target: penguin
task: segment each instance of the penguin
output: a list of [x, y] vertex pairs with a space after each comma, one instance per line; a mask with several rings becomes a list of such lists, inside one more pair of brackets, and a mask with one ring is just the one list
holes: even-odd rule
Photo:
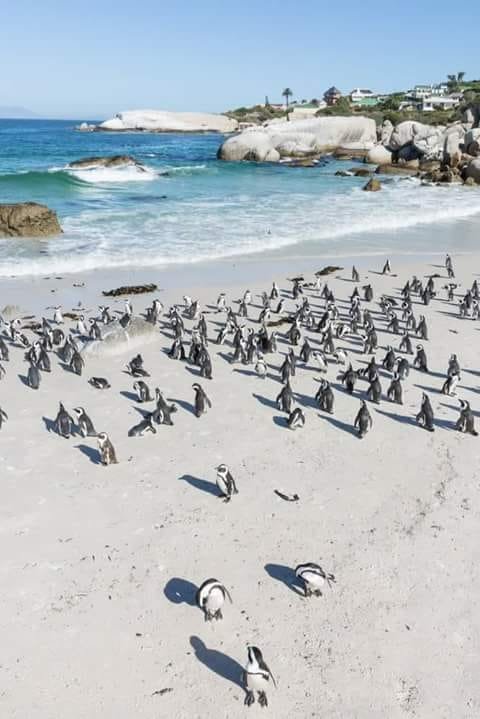
[[58, 355], [63, 362], [68, 365], [70, 364], [73, 352], [76, 348], [71, 341], [70, 337], [67, 337], [62, 347], [57, 351]]
[[61, 306], [57, 306], [55, 307], [54, 308], [54, 313], [53, 322], [54, 322], [58, 325], [63, 324], [64, 322]]
[[8, 416], [6, 412], [0, 407], [0, 429], [1, 429], [4, 423], [8, 420]]
[[259, 378], [264, 379], [266, 378], [267, 374], [267, 366], [263, 356], [263, 354], [259, 353], [258, 356], [257, 361], [255, 365], [255, 370]]
[[461, 378], [459, 373], [454, 373], [448, 375], [446, 380], [443, 385], [441, 391], [442, 394], [450, 396], [455, 396], [456, 394], [455, 390], [457, 385]]
[[41, 379], [41, 374], [36, 364], [31, 362], [28, 370], [27, 377], [27, 383], [29, 387], [33, 389], [38, 390], [40, 385]]
[[358, 283], [360, 280], [360, 276], [358, 271], [354, 265], [352, 268], [352, 281], [356, 283]]
[[305, 424], [305, 416], [301, 408], [297, 407], [290, 414], [287, 420], [288, 429], [295, 430], [304, 426]]
[[409, 361], [405, 358], [399, 358], [397, 361], [397, 371], [399, 379], [402, 380], [408, 378], [410, 369]]
[[391, 273], [391, 267], [389, 259], [387, 258], [382, 270], [382, 274], [387, 274]]
[[252, 302], [252, 294], [250, 290], [248, 289], [247, 289], [244, 294], [243, 299], [246, 305], [250, 305]]
[[419, 344], [416, 349], [418, 350], [413, 363], [413, 366], [418, 368], [421, 371], [429, 373], [428, 366], [427, 357], [423, 345]]
[[370, 383], [370, 385], [367, 391], [367, 398], [376, 404], [379, 404], [381, 399], [382, 389], [378, 374], [376, 374]]
[[94, 426], [90, 418], [86, 413], [83, 407], [78, 407], [73, 410], [77, 417], [77, 423], [79, 430], [81, 436], [85, 438], [88, 437], [96, 437], [97, 433], [94, 428]]
[[8, 347], [2, 337], [0, 337], [0, 359], [3, 361], [9, 361], [9, 351]]
[[395, 371], [393, 378], [389, 387], [387, 391], [387, 395], [388, 399], [397, 404], [403, 405], [403, 390], [399, 374]]
[[456, 354], [452, 354], [450, 357], [447, 370], [447, 376], [455, 375], [455, 374], [459, 375], [461, 370], [459, 362]]
[[153, 397], [151, 396], [149, 387], [144, 381], [140, 380], [133, 384], [133, 389], [137, 392], [139, 404], [140, 403], [153, 401]]
[[222, 608], [227, 597], [232, 604], [232, 599], [230, 594], [224, 585], [214, 578], [210, 578], [203, 582], [196, 594], [196, 599], [197, 605], [204, 613], [205, 621], [218, 620], [223, 619]]
[[400, 342], [399, 347], [399, 352], [403, 352], [407, 354], [413, 354], [412, 342], [408, 331], [405, 331]]
[[90, 320], [91, 326], [88, 335], [91, 341], [102, 341], [103, 338], [100, 327], [95, 319]]
[[320, 409], [329, 413], [333, 415], [334, 399], [334, 395], [330, 385], [328, 381], [323, 378], [320, 382], [320, 386], [315, 398], [319, 404]]
[[289, 416], [292, 410], [293, 394], [291, 387], [288, 382], [282, 389], [276, 399], [276, 403], [280, 411], [286, 412]]
[[474, 416], [470, 406], [469, 402], [465, 400], [459, 400], [461, 409], [460, 410], [460, 416], [456, 423], [455, 429], [459, 431], [470, 434], [473, 436], [478, 436], [478, 432], [475, 430], [474, 421]]
[[143, 368], [143, 359], [141, 354], [137, 354], [127, 365], [127, 370], [132, 376], [137, 377], [150, 377], [149, 373]]
[[[63, 331], [58, 328], [52, 329], [52, 341], [53, 345], [58, 346], [65, 340], [65, 335]], [[28, 340], [24, 335], [20, 335], [19, 339], [20, 339], [23, 346], [30, 346]]]
[[38, 368], [46, 372], [51, 372], [51, 364], [50, 359], [47, 353], [43, 347], [40, 344], [38, 348], [38, 353], [37, 364]]
[[394, 366], [396, 362], [396, 358], [395, 353], [392, 346], [387, 346], [387, 353], [383, 359], [382, 364], [383, 368], [389, 372], [393, 372]]
[[427, 341], [428, 341], [428, 329], [425, 317], [422, 315], [420, 315], [419, 324], [418, 322], [417, 329], [417, 336], [421, 339]]
[[97, 439], [100, 453], [101, 463], [105, 466], [118, 463], [113, 445], [110, 440], [106, 432], [101, 432], [97, 435]]
[[317, 363], [319, 367], [319, 371], [326, 373], [328, 370], [328, 362], [324, 352], [320, 350], [311, 350], [311, 356]]
[[367, 407], [365, 400], [361, 400], [361, 405], [354, 422], [354, 427], [358, 429], [358, 434], [359, 438], [363, 438], [373, 426], [373, 422], [370, 414]]
[[422, 395], [422, 402], [420, 412], [416, 416], [416, 422], [429, 431], [434, 433], [434, 428], [433, 424], [434, 420], [434, 416], [430, 401], [427, 395], [424, 392]]
[[258, 696], [258, 701], [261, 707], [268, 707], [267, 690], [270, 688], [270, 679], [276, 688], [276, 682], [268, 666], [264, 660], [262, 653], [258, 647], [252, 646], [247, 647], [248, 660], [243, 675], [246, 692], [245, 700], [244, 701], [245, 705], [250, 706], [255, 702], [255, 692]]
[[329, 586], [336, 581], [333, 574], [325, 572], [322, 567], [315, 563], [305, 563], [297, 566], [295, 570], [295, 576], [303, 582], [305, 597], [316, 596], [322, 596], [322, 591], [321, 591], [325, 584]]
[[100, 377], [91, 377], [88, 381], [89, 384], [97, 389], [98, 389], [102, 390], [110, 388], [111, 386], [107, 379]]
[[304, 362], [306, 364], [308, 364], [312, 350], [311, 346], [307, 338], [305, 338], [304, 342], [301, 348], [299, 355], [300, 360]]
[[0, 363], [0, 379], [1, 381], [4, 377], [6, 373], [6, 371], [4, 367]]
[[76, 326], [76, 330], [79, 336], [84, 336], [88, 335], [88, 331], [86, 326], [85, 323], [85, 317], [83, 314], [77, 319]]
[[351, 362], [346, 371], [339, 377], [341, 381], [345, 386], [348, 393], [353, 395], [353, 393], [358, 376], [357, 372], [354, 371]]
[[148, 431], [156, 435], [156, 430], [153, 424], [153, 418], [151, 413], [149, 413], [136, 425], [133, 426], [128, 432], [128, 437], [135, 437], [142, 436]]
[[174, 403], [168, 404], [159, 388], [156, 388], [155, 392], [156, 396], [156, 409], [153, 411], [152, 416], [153, 420], [158, 424], [166, 424], [172, 426], [174, 425], [171, 415], [176, 412], [178, 408]]
[[370, 284], [366, 285], [362, 288], [364, 292], [364, 300], [367, 302], [371, 302], [373, 299], [373, 291], [372, 287]]
[[206, 413], [208, 408], [212, 408], [212, 404], [206, 393], [203, 389], [199, 383], [195, 383], [191, 386], [195, 392], [195, 414], [197, 418]]
[[57, 414], [56, 418], [54, 422], [54, 428], [57, 433], [68, 440], [73, 433], [73, 428], [74, 422], [72, 418], [65, 409], [62, 403], [60, 401], [59, 406], [59, 410]]
[[229, 502], [234, 494], [238, 494], [238, 490], [234, 479], [230, 472], [228, 466], [224, 464], [220, 464], [216, 469], [217, 473], [216, 480], [216, 484], [223, 498], [225, 503]]
[[270, 294], [270, 300], [275, 300], [279, 298], [279, 292], [278, 287], [275, 281], [274, 281], [272, 285], [272, 288]]
[[217, 305], [217, 313], [219, 313], [225, 311], [226, 307], [226, 294], [223, 292], [221, 292], [218, 297], [217, 300], [216, 307]]
[[81, 376], [84, 365], [85, 364], [83, 359], [79, 352], [75, 350], [72, 355], [69, 366], [72, 372], [73, 372], [79, 376]]
[[340, 348], [333, 353], [333, 357], [337, 363], [341, 365], [345, 365], [348, 357], [348, 353], [346, 349]]

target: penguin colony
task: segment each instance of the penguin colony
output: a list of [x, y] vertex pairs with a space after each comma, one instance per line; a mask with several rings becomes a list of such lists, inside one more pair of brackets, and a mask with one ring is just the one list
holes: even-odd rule
[[[361, 440], [376, 429], [371, 407], [383, 403], [403, 405], [405, 392], [413, 373], [429, 373], [428, 344], [430, 331], [425, 318], [417, 309], [441, 297], [457, 309], [459, 319], [480, 319], [480, 291], [476, 280], [467, 290], [452, 282], [437, 288], [434, 277], [421, 280], [415, 276], [402, 287], [398, 297], [384, 295], [376, 298], [372, 284], [361, 285], [360, 272], [352, 267], [353, 290], [343, 308], [328, 285], [317, 276], [312, 283], [295, 277], [289, 289], [280, 289], [275, 282], [261, 297], [260, 312], [253, 307], [254, 297], [248, 289], [236, 302], [229, 303], [226, 293], [219, 294], [215, 310], [204, 311], [199, 302], [185, 295], [182, 303], [166, 309], [156, 298], [142, 316], [172, 340], [168, 353], [169, 358], [195, 368], [199, 380], [191, 385], [194, 414], [199, 419], [216, 408], [209, 389], [214, 373], [211, 346], [226, 347], [230, 364], [250, 367], [262, 383], [268, 376], [276, 376], [282, 388], [272, 400], [285, 417], [283, 428], [293, 432], [304, 428], [308, 416], [298, 403], [295, 391], [295, 375], [312, 366], [318, 375], [313, 398], [320, 411], [334, 416], [336, 392], [343, 391], [352, 396], [351, 426]], [[60, 306], [55, 306], [52, 319], [42, 318], [35, 330], [26, 329], [20, 318], [0, 319], [0, 381], [6, 380], [11, 351], [23, 352], [26, 364], [24, 383], [30, 390], [39, 390], [44, 374], [52, 372], [52, 360], [56, 355], [65, 369], [83, 378], [88, 367], [79, 349], [79, 339], [102, 342], [102, 329], [115, 319], [108, 306], [99, 306], [97, 315], [87, 318], [82, 314], [68, 327]], [[167, 399], [158, 386], [152, 391], [150, 372], [139, 353], [124, 366], [139, 405], [152, 405], [142, 412], [142, 420], [126, 430], [127, 437], [136, 438], [157, 433], [162, 425], [173, 426], [178, 406]], [[84, 406], [73, 407], [70, 413], [61, 400], [50, 429], [67, 440], [77, 435], [97, 439], [99, 462], [106, 467], [120, 463], [112, 439], [96, 416], [93, 420]], [[258, 646], [248, 645], [243, 681], [247, 707], [257, 701], [262, 708], [268, 705], [268, 692], [277, 684]], [[234, 602], [229, 590], [220, 580], [209, 578], [202, 582], [196, 593], [196, 603], [208, 623], [222, 620], [225, 607]], [[335, 582], [335, 576], [315, 562], [303, 562], [293, 569], [294, 581], [305, 597], [321, 597]], [[214, 468], [218, 496], [226, 503], [237, 501], [236, 469], [222, 463]], [[446, 359], [445, 375], [437, 392], [455, 398], [461, 391], [461, 359], [455, 353]], [[432, 398], [424, 391], [414, 420], [421, 429], [434, 433], [437, 428]], [[478, 437], [474, 414], [467, 399], [458, 396], [459, 414], [454, 428], [460, 433]], [[111, 389], [108, 377], [91, 376], [84, 379], [99, 392]], [[343, 344], [352, 340], [361, 345], [361, 366], [354, 367], [350, 349]], [[133, 317], [132, 303], [126, 299], [119, 321], [126, 328]], [[9, 409], [0, 405], [0, 431], [8, 432]], [[385, 348], [380, 347], [377, 329], [390, 333], [391, 341]], [[455, 278], [452, 259], [448, 254], [444, 262], [449, 281]], [[207, 314], [222, 322], [216, 333], [208, 325]], [[382, 269], [382, 275], [392, 272], [388, 259]]]

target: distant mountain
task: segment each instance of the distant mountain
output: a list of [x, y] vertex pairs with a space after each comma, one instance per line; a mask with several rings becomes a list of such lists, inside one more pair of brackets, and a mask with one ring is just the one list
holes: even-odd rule
[[39, 117], [35, 113], [26, 108], [22, 107], [12, 106], [0, 106], [0, 119], [6, 119], [10, 118], [15, 119], [27, 119], [31, 118], [33, 119]]

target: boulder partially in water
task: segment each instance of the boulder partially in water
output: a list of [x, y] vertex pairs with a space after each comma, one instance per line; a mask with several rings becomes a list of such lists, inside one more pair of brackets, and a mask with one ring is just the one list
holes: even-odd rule
[[196, 133], [206, 132], [230, 133], [235, 131], [238, 127], [238, 121], [221, 114], [192, 112], [174, 112], [158, 110], [132, 110], [118, 113], [115, 117], [95, 126], [96, 131], [113, 131], [117, 132], [130, 131]]
[[140, 169], [144, 169], [142, 164], [133, 157], [128, 155], [113, 155], [115, 156], [89, 157], [70, 162], [67, 167], [70, 169], [82, 169], [105, 168], [135, 166]]
[[33, 202], [21, 202], [23, 203], [5, 204], [0, 204], [0, 237], [45, 237], [57, 235], [63, 232], [59, 222], [56, 212], [44, 205]]

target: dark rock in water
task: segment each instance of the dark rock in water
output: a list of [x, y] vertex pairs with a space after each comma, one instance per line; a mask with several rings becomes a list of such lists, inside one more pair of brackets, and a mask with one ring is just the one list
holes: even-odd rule
[[373, 192], [380, 191], [382, 186], [379, 180], [375, 178], [371, 178], [369, 181], [363, 188], [364, 191], [368, 191]]
[[357, 177], [369, 177], [372, 173], [372, 171], [366, 168], [357, 168], [359, 169], [352, 168], [350, 171]]
[[352, 173], [348, 171], [338, 170], [334, 173], [336, 175], [334, 176], [349, 177], [353, 174]]
[[62, 233], [56, 212], [44, 205], [33, 202], [22, 202], [24, 203], [6, 204], [0, 204], [0, 236], [7, 237], [44, 237], [56, 235]]
[[68, 167], [72, 169], [81, 169], [97, 167], [103, 167], [107, 168], [123, 166], [130, 166], [134, 165], [140, 169], [144, 169], [141, 163], [131, 156], [127, 155], [115, 155], [108, 157], [88, 157], [69, 163]]
[[405, 175], [416, 176], [419, 174], [419, 170], [415, 168], [410, 167], [406, 164], [394, 164], [390, 165], [382, 165], [377, 167], [375, 171], [378, 174]]
[[140, 294], [153, 292], [158, 290], [158, 286], [152, 283], [152, 284], [139, 285], [133, 286], [122, 286], [118, 288], [107, 291], [102, 291], [102, 294], [107, 297], [116, 297], [122, 295], [126, 295], [131, 294], [136, 295]]
[[335, 266], [327, 266], [318, 271], [315, 274], [315, 276], [323, 276], [331, 274], [335, 272], [343, 270], [343, 267]]

